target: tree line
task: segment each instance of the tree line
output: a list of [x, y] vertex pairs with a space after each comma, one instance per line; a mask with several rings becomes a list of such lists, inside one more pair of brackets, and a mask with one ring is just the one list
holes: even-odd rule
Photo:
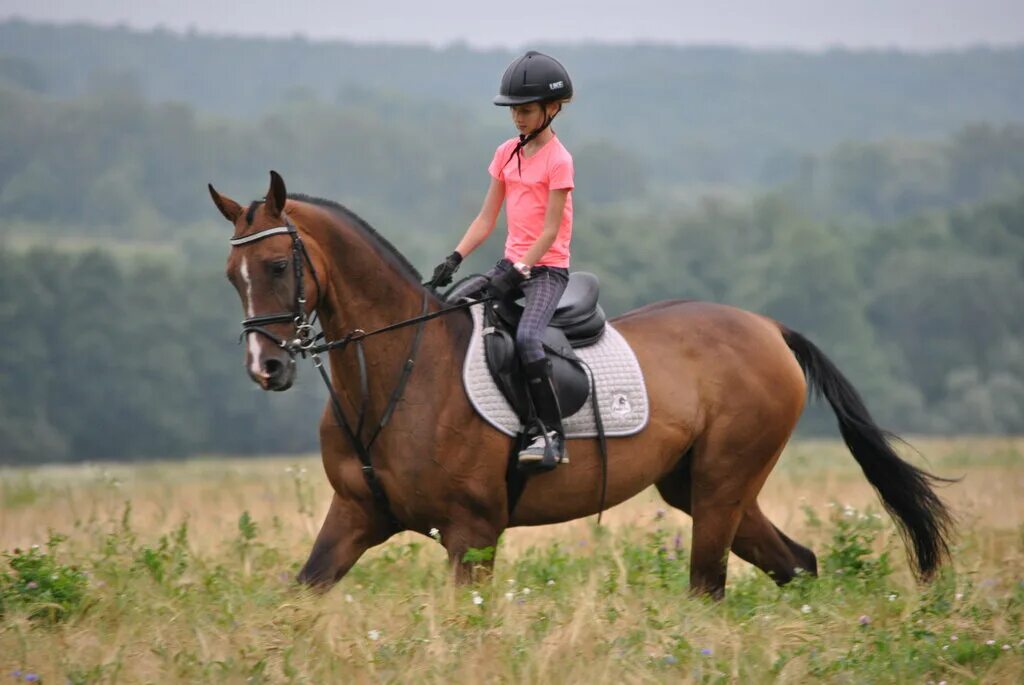
[[[1024, 192], [1014, 199], [918, 216], [854, 231], [820, 221], [778, 194], [744, 205], [709, 203], [690, 211], [611, 210], [589, 213], [577, 226], [575, 269], [591, 269], [601, 275], [603, 303], [613, 313], [662, 298], [682, 297], [731, 303], [770, 315], [812, 338], [858, 386], [879, 422], [896, 430], [932, 433], [1020, 433], [1024, 428], [1024, 209]], [[0, 250], [0, 350], [0, 458], [3, 462], [164, 457], [201, 453], [267, 453], [313, 449], [323, 395], [309, 369], [301, 369], [299, 387], [285, 394], [264, 394], [245, 377], [238, 337], [239, 301], [220, 270], [152, 257], [127, 261], [105, 251], [72, 252], [39, 248], [30, 251]], [[821, 434], [834, 430], [826, 413], [812, 413], [803, 430]], [[222, 238], [217, 258], [227, 252]]]

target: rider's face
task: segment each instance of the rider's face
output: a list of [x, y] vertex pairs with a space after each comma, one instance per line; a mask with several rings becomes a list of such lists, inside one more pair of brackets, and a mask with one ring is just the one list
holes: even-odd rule
[[510, 108], [513, 122], [520, 134], [529, 134], [544, 124], [544, 111], [541, 104], [537, 103], [529, 103], [522, 105], [515, 105]]

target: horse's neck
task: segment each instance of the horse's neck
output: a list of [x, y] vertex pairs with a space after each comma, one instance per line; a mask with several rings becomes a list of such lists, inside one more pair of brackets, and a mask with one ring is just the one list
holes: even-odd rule
[[[327, 340], [340, 340], [357, 328], [367, 332], [422, 314], [426, 290], [388, 256], [383, 254], [372, 238], [351, 227], [342, 236], [333, 236], [324, 255], [330, 271], [325, 280], [325, 301], [319, 313]], [[416, 324], [375, 336], [362, 343], [369, 393], [367, 404], [368, 421], [376, 421], [386, 405], [416, 333]], [[332, 379], [336, 390], [347, 398], [349, 407], [355, 410], [363, 401], [360, 389], [362, 372], [356, 351], [350, 346], [330, 352]], [[446, 335], [444, 327], [426, 323], [423, 343], [431, 347], [447, 343], [436, 338]], [[439, 303], [433, 295], [427, 294], [427, 300], [431, 310], [436, 309]]]

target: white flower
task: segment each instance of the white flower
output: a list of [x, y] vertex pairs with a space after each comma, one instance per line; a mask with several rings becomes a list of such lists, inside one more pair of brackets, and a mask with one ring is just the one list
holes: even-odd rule
[[948, 644], [942, 646], [942, 651], [946, 651], [949, 649], [949, 645]]
[[950, 640], [952, 641], [956, 641], [958, 640], [958, 636], [954, 634], [950, 636]]
[[991, 646], [995, 644], [995, 640], [991, 639], [988, 639], [985, 644], [989, 646]]
[[801, 607], [801, 612], [805, 614], [810, 613], [812, 609], [811, 605], [805, 604]]
[[436, 540], [440, 540], [440, 531], [436, 527], [432, 527], [429, 531], [428, 535]]
[[898, 596], [894, 593], [888, 595], [888, 601], [892, 602], [896, 600]]
[[1003, 651], [1007, 651], [1011, 649], [1011, 646], [1008, 644], [1003, 644], [1001, 648]]
[[555, 585], [555, 580], [553, 579], [549, 579], [546, 583], [547, 586], [551, 586]]
[[472, 600], [473, 604], [477, 606], [478, 606], [482, 605], [484, 601], [483, 597], [478, 594], [474, 594]]
[[506, 600], [511, 601], [514, 599], [515, 595], [513, 592], [506, 592], [504, 595], [506, 599]]
[[351, 603], [353, 602], [353, 598], [351, 594], [345, 594], [344, 597], [344, 601], [347, 603]]
[[368, 637], [371, 641], [375, 641], [379, 640], [381, 636], [381, 631], [374, 629], [369, 631], [368, 632]]
[[527, 587], [526, 587], [522, 589], [522, 594], [527, 595], [531, 593], [531, 588]]
[[516, 583], [515, 579], [508, 579], [507, 582], [508, 585], [513, 585]]
[[955, 594], [955, 599], [958, 600], [962, 600], [963, 598], [963, 593], [959, 592]]

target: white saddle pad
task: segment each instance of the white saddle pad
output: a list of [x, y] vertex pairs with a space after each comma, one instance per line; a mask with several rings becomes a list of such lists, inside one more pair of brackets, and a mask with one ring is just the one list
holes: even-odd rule
[[[588, 347], [575, 350], [577, 356], [587, 363], [596, 377], [597, 398], [606, 435], [610, 437], [625, 436], [637, 433], [646, 426], [649, 414], [648, 399], [641, 368], [632, 350], [621, 334], [609, 323], [600, 341]], [[507, 435], [514, 436], [522, 427], [517, 415], [494, 382], [487, 367], [482, 335], [483, 319], [482, 305], [470, 307], [474, 325], [474, 330], [464, 364], [464, 385], [470, 401], [476, 410], [488, 423]], [[567, 438], [597, 437], [592, 396], [580, 410], [571, 416], [562, 418]]]

